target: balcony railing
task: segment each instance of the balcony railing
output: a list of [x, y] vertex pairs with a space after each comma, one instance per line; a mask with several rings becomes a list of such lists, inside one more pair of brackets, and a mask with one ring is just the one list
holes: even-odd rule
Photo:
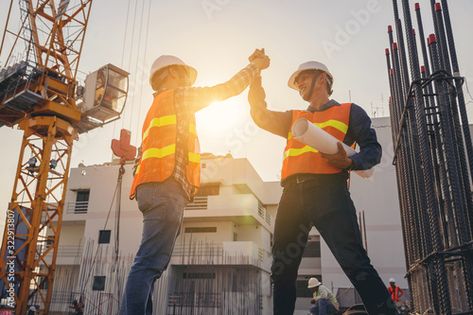
[[271, 215], [270, 214], [267, 210], [262, 203], [258, 202], [258, 215], [269, 225], [271, 225], [272, 219]]
[[185, 208], [185, 210], [207, 210], [208, 208], [208, 196], [195, 196], [193, 202], [189, 203]]
[[73, 257], [78, 257], [81, 255], [82, 251], [82, 246], [80, 245], [62, 245], [58, 247], [58, 256], [61, 257], [65, 258], [70, 257], [75, 258]]
[[195, 264], [199, 265], [206, 264], [211, 264], [250, 265], [260, 267], [264, 257], [264, 251], [259, 249], [255, 243], [248, 241], [236, 241], [235, 242], [209, 243], [203, 242], [181, 243], [176, 244], [172, 253], [173, 263], [182, 264]]
[[88, 210], [88, 205], [89, 201], [77, 201], [73, 202], [69, 202], [67, 208], [67, 214], [86, 214]]

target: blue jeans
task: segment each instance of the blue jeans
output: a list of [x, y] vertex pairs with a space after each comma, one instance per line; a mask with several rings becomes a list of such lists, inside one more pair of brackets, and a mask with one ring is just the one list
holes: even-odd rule
[[311, 314], [316, 315], [330, 315], [338, 313], [336, 309], [333, 305], [328, 299], [319, 299], [316, 303], [310, 310]]
[[121, 306], [120, 315], [147, 315], [152, 314], [152, 296], [154, 283], [166, 269], [171, 257], [176, 238], [178, 236], [183, 216], [183, 211], [188, 201], [180, 185], [172, 178], [161, 183], [148, 183], [140, 185], [137, 189], [136, 197], [139, 209], [143, 214], [143, 227], [142, 240], [129, 274]]

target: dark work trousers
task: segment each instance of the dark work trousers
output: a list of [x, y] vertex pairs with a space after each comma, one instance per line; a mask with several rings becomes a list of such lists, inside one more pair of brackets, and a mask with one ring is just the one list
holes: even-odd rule
[[357, 220], [356, 211], [347, 187], [347, 174], [337, 174], [333, 175], [296, 175], [289, 178], [285, 183], [276, 218], [275, 225], [273, 252], [272, 277], [274, 288], [273, 304], [274, 308], [274, 315], [292, 315], [295, 307], [296, 293], [296, 280], [299, 267], [310, 229], [315, 226], [342, 268], [360, 295], [366, 308], [370, 315], [397, 314], [386, 287], [373, 267], [362, 244], [361, 236]]

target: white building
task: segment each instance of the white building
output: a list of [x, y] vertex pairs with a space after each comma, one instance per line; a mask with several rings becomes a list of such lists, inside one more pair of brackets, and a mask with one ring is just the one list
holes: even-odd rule
[[[183, 223], [168, 270], [156, 284], [155, 296], [156, 314], [187, 314], [191, 307], [203, 314], [270, 314], [271, 304], [271, 294], [270, 286], [271, 240], [275, 214], [281, 191], [279, 183], [264, 183], [246, 159], [236, 159], [221, 157], [203, 156], [202, 167], [202, 187], [199, 194], [185, 210]], [[83, 292], [87, 314], [99, 309], [105, 314], [112, 314], [117, 311], [119, 297], [128, 271], [141, 239], [142, 216], [135, 201], [128, 200], [128, 194], [131, 184], [131, 165], [127, 165], [122, 188], [119, 241], [119, 257], [115, 258], [114, 250], [117, 227], [116, 223], [117, 211], [116, 202], [111, 208], [119, 166], [115, 164], [101, 165], [75, 168], [71, 170], [60, 242], [59, 255], [52, 310], [65, 311], [72, 299], [78, 299]]]
[[[263, 182], [248, 160], [224, 157], [202, 156], [202, 187], [200, 195], [185, 209], [184, 222], [168, 270], [155, 285], [155, 314], [188, 314], [192, 307], [196, 314], [271, 314], [272, 295], [270, 282], [271, 244], [277, 206], [282, 190], [278, 182]], [[124, 283], [141, 238], [142, 218], [135, 201], [127, 199], [131, 181], [131, 165], [126, 165], [121, 200], [119, 238], [119, 254], [115, 254], [117, 223], [117, 202], [111, 205], [115, 191], [119, 165], [110, 164], [73, 168], [70, 175], [57, 264], [52, 311], [65, 312], [73, 299], [85, 298], [86, 314], [92, 313], [114, 314], [117, 309]], [[395, 277], [402, 288], [406, 288], [404, 255], [395, 174], [392, 164], [392, 142], [388, 118], [377, 118], [373, 122], [384, 150], [383, 160], [372, 179], [364, 180], [352, 174], [351, 191], [357, 209], [364, 214], [365, 242], [373, 264], [385, 282], [391, 277]], [[345, 299], [347, 294], [355, 296], [352, 287], [326, 246], [313, 228], [299, 271], [297, 313], [306, 315], [310, 304], [306, 284], [309, 277], [318, 276], [324, 284]]]

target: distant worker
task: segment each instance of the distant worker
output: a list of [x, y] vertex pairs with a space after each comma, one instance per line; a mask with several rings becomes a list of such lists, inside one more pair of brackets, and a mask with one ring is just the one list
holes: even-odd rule
[[313, 294], [313, 298], [311, 299], [311, 303], [314, 304], [310, 311], [312, 315], [332, 315], [337, 313], [339, 309], [339, 304], [334, 294], [326, 287], [317, 279], [317, 278], [313, 277], [308, 280], [308, 288], [312, 290]]
[[398, 286], [396, 285], [396, 281], [394, 278], [390, 278], [389, 281], [388, 291], [389, 291], [392, 301], [397, 304], [396, 305], [400, 303], [400, 298], [404, 295], [404, 291]]
[[74, 312], [72, 313], [75, 315], [83, 315], [84, 313], [84, 304], [81, 297], [79, 300], [74, 300], [71, 305], [70, 308], [72, 308]]
[[210, 87], [197, 88], [192, 86], [196, 79], [197, 71], [177, 57], [171, 56], [161, 56], [152, 65], [149, 81], [154, 93], [154, 99], [145, 119], [142, 131], [141, 155], [135, 174], [130, 193], [131, 200], [136, 197], [139, 209], [143, 214], [143, 229], [142, 240], [130, 271], [124, 293], [120, 314], [137, 315], [152, 314], [152, 298], [154, 282], [158, 279], [167, 267], [182, 221], [184, 208], [196, 193], [200, 182], [200, 162], [199, 145], [195, 123], [195, 113], [215, 101], [220, 101], [239, 94], [244, 90], [259, 71], [268, 67], [270, 62], [267, 56], [261, 54], [227, 82]]
[[[363, 246], [354, 205], [350, 197], [347, 182], [350, 170], [368, 170], [380, 162], [382, 151], [369, 117], [360, 106], [350, 103], [340, 103], [328, 97], [332, 94], [333, 76], [324, 64], [314, 61], [309, 61], [301, 65], [291, 76], [288, 83], [289, 87], [298, 91], [301, 98], [310, 103], [305, 110], [291, 110], [283, 112], [269, 110], [265, 101], [265, 93], [259, 76], [252, 82], [248, 96], [254, 121], [259, 127], [287, 139], [283, 160], [281, 183], [284, 188], [277, 212], [274, 235], [272, 273], [274, 296], [274, 315], [286, 315], [293, 314], [295, 306], [297, 273], [310, 229], [315, 226], [361, 297], [369, 314], [396, 314], [395, 308], [389, 297], [388, 291], [371, 263]], [[303, 117], [338, 139], [338, 153], [331, 155], [320, 152], [295, 140], [291, 133], [291, 126], [298, 119]], [[341, 141], [350, 146], [357, 142], [361, 151], [349, 158], [342, 146]]]
[[[35, 315], [37, 314], [37, 310], [38, 310], [36, 306], [37, 305], [31, 305], [29, 309], [28, 310], [27, 315]], [[1, 311], [0, 313], [1, 315]]]

